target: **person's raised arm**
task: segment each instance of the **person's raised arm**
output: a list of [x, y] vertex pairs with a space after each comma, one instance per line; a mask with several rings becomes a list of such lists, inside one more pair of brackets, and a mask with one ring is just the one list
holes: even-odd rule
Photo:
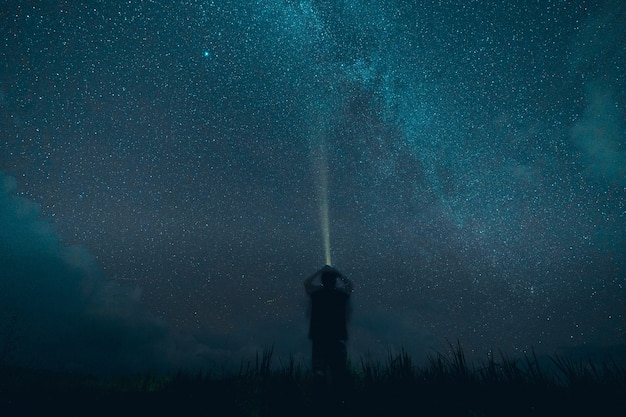
[[342, 281], [343, 285], [340, 289], [348, 294], [351, 294], [353, 290], [353, 285], [351, 281], [344, 275], [341, 273], [339, 273], [338, 278]]

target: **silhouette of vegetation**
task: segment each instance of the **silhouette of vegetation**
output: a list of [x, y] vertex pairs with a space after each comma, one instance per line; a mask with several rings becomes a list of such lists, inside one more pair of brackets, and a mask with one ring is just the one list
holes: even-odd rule
[[623, 395], [626, 390], [626, 368], [613, 362], [600, 364], [558, 355], [551, 357], [552, 366], [541, 366], [534, 352], [521, 359], [510, 358], [500, 352], [498, 357], [492, 354], [482, 363], [469, 365], [459, 342], [449, 345], [449, 353], [436, 353], [430, 357], [426, 366], [416, 366], [406, 351], [389, 352], [385, 362], [367, 356], [350, 365], [350, 384], [344, 397], [328, 396], [325, 404], [312, 397], [313, 375], [293, 358], [275, 365], [273, 347], [266, 349], [252, 361], [242, 362], [237, 372], [219, 374], [212, 372], [157, 374], [141, 374], [111, 378], [98, 378], [75, 374], [0, 367], [0, 415], [12, 416], [49, 414], [78, 415], [134, 415], [157, 416], [163, 415], [298, 416], [336, 415], [349, 416], [503, 416], [587, 416], [591, 415], [624, 416], [626, 411]]

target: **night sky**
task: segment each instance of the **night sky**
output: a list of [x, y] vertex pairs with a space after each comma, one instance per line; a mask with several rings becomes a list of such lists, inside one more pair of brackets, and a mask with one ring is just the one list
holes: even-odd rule
[[274, 344], [277, 355], [294, 355], [308, 364], [307, 303], [302, 280], [325, 264], [320, 205], [327, 192], [332, 263], [354, 282], [349, 352], [354, 357], [403, 347], [418, 360], [458, 339], [471, 357], [482, 358], [490, 348], [519, 356], [533, 348], [539, 353], [624, 351], [626, 328], [626, 6], [623, 1], [313, 1], [264, 0], [258, 1], [178, 1], [4, 2], [0, 8], [0, 346], [10, 347], [6, 362], [32, 366], [82, 370], [201, 367], [210, 368]]

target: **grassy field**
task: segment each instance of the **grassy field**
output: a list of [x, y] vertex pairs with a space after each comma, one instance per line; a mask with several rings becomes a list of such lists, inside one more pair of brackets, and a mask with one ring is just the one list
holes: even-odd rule
[[238, 373], [204, 373], [142, 374], [112, 378], [100, 378], [68, 373], [49, 372], [0, 367], [0, 416], [62, 415], [67, 416], [185, 416], [315, 416], [319, 415], [372, 416], [626, 416], [626, 369], [614, 363], [597, 364], [560, 356], [551, 357], [551, 367], [541, 366], [534, 354], [521, 359], [494, 356], [479, 364], [468, 364], [459, 344], [451, 346], [450, 354], [434, 354], [425, 367], [416, 367], [406, 352], [389, 353], [386, 360], [361, 359], [350, 364], [350, 381], [343, 387], [317, 385], [307, 367], [291, 360], [286, 363], [273, 363], [273, 349], [267, 349], [252, 362], [242, 363]]

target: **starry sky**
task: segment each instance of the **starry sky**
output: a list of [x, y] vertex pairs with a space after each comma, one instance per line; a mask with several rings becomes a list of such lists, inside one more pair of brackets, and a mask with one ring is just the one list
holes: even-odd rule
[[276, 352], [308, 361], [306, 302], [302, 281], [325, 263], [320, 207], [327, 194], [331, 262], [354, 282], [349, 353], [356, 357], [403, 347], [418, 360], [458, 339], [469, 354], [481, 359], [490, 348], [520, 356], [532, 348], [541, 353], [561, 351], [625, 352], [626, 316], [626, 3], [619, 1], [472, 1], [334, 0], [186, 1], [4, 2], [0, 14], [0, 343], [11, 348], [8, 360], [35, 366], [82, 370], [171, 366], [209, 367], [274, 344]]

